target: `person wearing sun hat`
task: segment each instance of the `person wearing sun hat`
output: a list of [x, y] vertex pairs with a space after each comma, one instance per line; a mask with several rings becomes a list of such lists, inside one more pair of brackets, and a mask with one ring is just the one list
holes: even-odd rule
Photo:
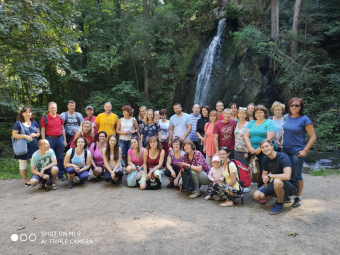
[[96, 118], [96, 116], [94, 116], [94, 108], [90, 105], [86, 107], [85, 110], [87, 117], [84, 118], [84, 121], [89, 121], [91, 122], [94, 129], [94, 139], [96, 142], [98, 134], [98, 130], [97, 130], [95, 122]]
[[[225, 184], [223, 174], [223, 169], [221, 166], [221, 159], [218, 157], [220, 156], [215, 156], [212, 158], [212, 162], [213, 166], [210, 170], [209, 175], [208, 173], [208, 177], [212, 182], [214, 186], [215, 183], [224, 184]], [[214, 195], [218, 195], [217, 194], [216, 190], [212, 190], [210, 194], [204, 198], [206, 199], [204, 200], [208, 200], [212, 199]], [[218, 196], [214, 199], [217, 201], [221, 200], [220, 199], [220, 196]]]

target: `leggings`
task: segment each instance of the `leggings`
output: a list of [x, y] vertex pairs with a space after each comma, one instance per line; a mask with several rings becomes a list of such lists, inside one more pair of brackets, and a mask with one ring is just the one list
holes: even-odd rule
[[86, 171], [83, 171], [79, 173], [76, 172], [73, 167], [68, 167], [65, 169], [67, 174], [74, 174], [79, 177], [80, 181], [84, 182], [85, 181], [88, 179], [88, 173], [87, 169]]
[[213, 186], [214, 189], [219, 196], [225, 201], [225, 200], [229, 200], [233, 201], [234, 199], [238, 198], [242, 195], [242, 191], [238, 190], [235, 189], [235, 188], [225, 185], [223, 185], [219, 183], [215, 183]]
[[[104, 179], [107, 183], [108, 182], [112, 180], [111, 173], [106, 169], [104, 169]], [[115, 176], [119, 178], [122, 178], [123, 176], [123, 170], [121, 166], [116, 170], [115, 171]]]

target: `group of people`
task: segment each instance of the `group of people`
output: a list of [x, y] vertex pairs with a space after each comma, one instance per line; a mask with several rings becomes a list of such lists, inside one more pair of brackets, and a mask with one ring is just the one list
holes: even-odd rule
[[[40, 125], [34, 120], [34, 115], [29, 107], [25, 107], [20, 111], [11, 136], [16, 139], [26, 139], [28, 149], [25, 155], [14, 156], [19, 162], [20, 172], [26, 186], [34, 186], [39, 184], [39, 189], [49, 185], [53, 190], [58, 189], [56, 179], [63, 181], [68, 180], [68, 188], [74, 188], [74, 177], [77, 176], [80, 184], [84, 184], [91, 174], [98, 180], [102, 178], [107, 182], [121, 185], [124, 174], [123, 164], [128, 175], [135, 174], [135, 183], [141, 190], [162, 188], [163, 174], [170, 180], [167, 188], [179, 187], [182, 191], [183, 183], [182, 173], [190, 171], [194, 187], [189, 198], [196, 198], [201, 195], [200, 190], [201, 185], [208, 185], [208, 195], [204, 200], [222, 200], [221, 206], [234, 206], [233, 201], [245, 192], [249, 192], [249, 188], [242, 185], [237, 164], [248, 166], [250, 160], [255, 154], [258, 158], [262, 179], [253, 195], [260, 203], [266, 203], [268, 198], [276, 195], [277, 201], [269, 213], [276, 214], [283, 211], [283, 203], [291, 202], [290, 196], [295, 195], [293, 206], [297, 207], [301, 205], [301, 195], [303, 187], [302, 169], [305, 156], [317, 138], [311, 121], [304, 113], [304, 101], [300, 98], [292, 98], [287, 105], [287, 114], [285, 114], [285, 105], [278, 102], [273, 103], [271, 110], [274, 114], [270, 118], [266, 106], [250, 104], [246, 107], [237, 107], [236, 103], [225, 109], [222, 101], [217, 102], [215, 111], [207, 105], [201, 106], [194, 104], [191, 115], [184, 113], [180, 104], [173, 104], [174, 115], [168, 121], [166, 109], [155, 111], [144, 106], [140, 107], [138, 118], [133, 117], [133, 110], [129, 105], [122, 106], [122, 115], [120, 119], [112, 111], [111, 102], [104, 103], [104, 112], [95, 117], [93, 106], [86, 107], [86, 119], [81, 113], [75, 112], [76, 103], [71, 99], [67, 104], [68, 111], [57, 115], [57, 104], [53, 102], [48, 103], [48, 113], [41, 118]], [[31, 176], [28, 180], [27, 171], [27, 162], [31, 158]], [[310, 138], [307, 144], [305, 137], [307, 132]]]

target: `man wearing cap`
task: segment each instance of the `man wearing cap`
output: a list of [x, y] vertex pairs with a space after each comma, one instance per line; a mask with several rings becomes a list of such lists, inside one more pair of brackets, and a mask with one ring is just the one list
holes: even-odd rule
[[116, 129], [118, 121], [118, 118], [116, 114], [112, 113], [111, 114], [112, 106], [111, 102], [106, 102], [104, 105], [104, 110], [105, 112], [100, 114], [97, 116], [95, 121], [98, 132], [105, 131], [107, 135], [106, 141], [107, 140], [109, 136], [113, 134], [116, 135]]
[[96, 120], [96, 116], [94, 116], [94, 108], [91, 106], [87, 106], [85, 110], [86, 110], [86, 115], [88, 116], [84, 118], [84, 121], [89, 121], [91, 122], [94, 129], [94, 135], [95, 139], [93, 140], [97, 141], [98, 130], [97, 129], [95, 121]]
[[262, 151], [265, 155], [263, 161], [263, 170], [262, 177], [264, 185], [260, 187], [257, 191], [255, 191], [253, 196], [255, 200], [259, 201], [265, 199], [275, 196], [278, 198], [274, 206], [269, 212], [269, 214], [274, 215], [282, 212], [284, 209], [283, 205], [284, 201], [284, 197], [288, 197], [296, 194], [297, 190], [297, 184], [294, 176], [291, 175], [292, 169], [292, 164], [290, 158], [284, 153], [274, 151], [274, 147], [271, 140], [266, 139], [260, 142], [260, 147]]
[[60, 114], [64, 121], [64, 125], [66, 134], [66, 138], [67, 146], [65, 149], [66, 151], [70, 148], [70, 144], [69, 143], [71, 139], [79, 129], [80, 125], [84, 121], [83, 117], [79, 112], [75, 112], [76, 103], [72, 100], [68, 100], [67, 105], [68, 111]]

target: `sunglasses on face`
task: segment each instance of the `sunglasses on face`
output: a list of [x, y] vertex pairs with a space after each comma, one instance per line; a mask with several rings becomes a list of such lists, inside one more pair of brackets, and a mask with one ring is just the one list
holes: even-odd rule
[[296, 107], [297, 108], [301, 106], [299, 105], [295, 105], [294, 104], [290, 105], [291, 108]]

